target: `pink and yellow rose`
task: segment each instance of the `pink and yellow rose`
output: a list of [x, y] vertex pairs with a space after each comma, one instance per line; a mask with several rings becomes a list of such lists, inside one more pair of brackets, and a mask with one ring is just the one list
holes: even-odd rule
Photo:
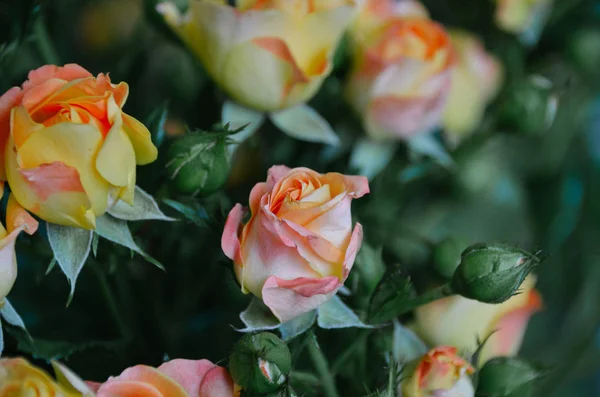
[[20, 358], [12, 359], [0, 359], [0, 397], [20, 397], [24, 396], [31, 397], [81, 397], [82, 393], [77, 392], [58, 383], [45, 372], [40, 369], [33, 366], [25, 360]]
[[511, 356], [517, 353], [521, 345], [529, 319], [533, 314], [541, 309], [542, 303], [541, 297], [534, 287], [535, 279], [531, 274], [520, 287], [521, 293], [500, 304], [488, 304], [458, 296], [454, 296], [442, 299], [420, 307], [416, 311], [416, 331], [426, 341], [432, 344], [443, 344], [455, 346], [464, 351], [474, 353], [478, 347], [477, 340], [482, 341], [489, 337], [480, 355], [479, 365], [483, 365], [488, 360], [497, 356]]
[[457, 355], [457, 349], [453, 347], [443, 346], [432, 349], [419, 360], [413, 373], [403, 379], [399, 388], [399, 397], [428, 397], [432, 396], [457, 397], [474, 397], [475, 391], [470, 376], [474, 372], [474, 368], [464, 359]]
[[497, 94], [502, 82], [502, 65], [495, 57], [487, 52], [478, 38], [474, 35], [465, 31], [454, 30], [450, 32], [451, 39], [456, 55], [457, 62], [452, 74], [451, 87], [443, 119], [443, 125], [448, 136], [452, 141], [456, 142], [472, 132], [481, 122], [486, 107], [490, 100]]
[[358, 223], [352, 227], [351, 201], [370, 192], [367, 179], [360, 176], [347, 176], [336, 173], [321, 174], [306, 168], [290, 168], [283, 166], [274, 166], [269, 170], [267, 182], [257, 184], [250, 193], [250, 204], [251, 218], [245, 225], [241, 223], [245, 212], [238, 203], [229, 214], [222, 237], [222, 247], [225, 254], [234, 261], [235, 273], [244, 293], [250, 293], [262, 299], [280, 321], [284, 322], [315, 308], [332, 297], [343, 284], [351, 269], [362, 242], [362, 226]]
[[366, 0], [359, 17], [351, 31], [354, 53], [353, 65], [346, 87], [346, 97], [358, 114], [362, 117], [365, 130], [374, 139], [407, 139], [419, 133], [426, 133], [441, 122], [450, 89], [452, 68], [455, 62], [454, 54], [449, 36], [442, 26], [429, 19], [426, 11], [418, 2], [410, 1], [397, 3], [392, 0]]
[[272, 112], [307, 102], [316, 92], [332, 69], [332, 59], [339, 40], [353, 16], [354, 0], [235, 0], [235, 6], [228, 5], [226, 0], [191, 0], [187, 15], [181, 15], [173, 3], [167, 2], [158, 5], [158, 9], [164, 16], [166, 20], [201, 61], [210, 75], [233, 99], [241, 104], [260, 111]]
[[118, 376], [109, 378], [105, 383], [87, 382], [91, 389], [96, 392], [97, 397], [229, 397], [239, 397], [239, 389], [235, 384], [225, 368], [218, 366], [207, 360], [194, 360], [177, 359], [166, 362], [157, 368], [142, 365], [138, 365], [127, 369]]
[[90, 229], [94, 229], [96, 217], [103, 215], [110, 206], [119, 199], [132, 205], [136, 178], [136, 165], [146, 164], [156, 160], [157, 150], [151, 140], [149, 131], [138, 121], [121, 110], [128, 96], [127, 83], [112, 84], [108, 76], [101, 73], [96, 77], [78, 65], [69, 64], [62, 67], [47, 65], [31, 72], [22, 87], [14, 87], [0, 98], [0, 179], [8, 181], [17, 202], [26, 209], [48, 222]]

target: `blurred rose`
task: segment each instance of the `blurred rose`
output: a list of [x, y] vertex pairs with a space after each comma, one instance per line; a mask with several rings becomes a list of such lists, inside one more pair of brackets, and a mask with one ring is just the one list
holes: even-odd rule
[[[30, 215], [18, 204], [13, 195], [10, 195], [8, 201], [6, 212], [6, 229], [0, 222], [0, 309], [4, 304], [4, 300], [11, 290], [16, 280], [17, 274], [17, 266], [15, 250], [15, 243], [20, 232], [24, 231], [31, 235], [37, 230], [38, 222]], [[4, 183], [0, 181], [0, 199], [4, 191]]]
[[452, 43], [457, 55], [457, 64], [452, 73], [452, 83], [447, 105], [444, 116], [443, 124], [450, 139], [456, 142], [474, 130], [480, 124], [487, 104], [497, 93], [502, 81], [502, 67], [500, 62], [490, 54], [486, 52], [484, 47], [477, 37], [468, 32], [455, 30], [450, 32]]
[[495, 19], [498, 26], [505, 31], [517, 34], [523, 33], [537, 23], [539, 18], [546, 14], [552, 4], [552, 0], [497, 0], [497, 5]]
[[426, 12], [418, 3], [412, 1], [396, 3], [391, 0], [366, 0], [359, 17], [352, 30], [354, 53], [353, 67], [346, 88], [346, 97], [363, 119], [364, 128], [371, 137], [379, 139], [406, 139], [417, 134], [426, 132], [440, 123], [449, 93], [451, 74], [454, 58], [449, 36], [442, 26], [428, 19]]
[[362, 241], [362, 227], [359, 223], [352, 227], [351, 208], [352, 199], [361, 197], [369, 192], [368, 179], [358, 176], [347, 176], [336, 173], [321, 174], [306, 168], [290, 168], [283, 166], [274, 166], [269, 170], [267, 182], [257, 184], [250, 194], [251, 219], [245, 225], [241, 224], [244, 213], [240, 204], [236, 205], [229, 214], [222, 237], [222, 248], [226, 255], [234, 261], [235, 272], [244, 293], [249, 292], [262, 299], [280, 321], [284, 322], [315, 308], [332, 297], [343, 284], [351, 269]]
[[0, 397], [74, 397], [81, 396], [81, 393], [73, 392], [66, 388], [58, 384], [45, 372], [33, 366], [23, 359], [18, 358], [12, 359], [0, 359]]
[[132, 204], [136, 177], [136, 164], [148, 164], [157, 158], [157, 148], [152, 144], [149, 131], [138, 121], [120, 110], [128, 97], [127, 83], [112, 84], [108, 76], [100, 74], [95, 78], [86, 70], [74, 63], [61, 67], [47, 65], [29, 73], [28, 79], [21, 88], [14, 87], [0, 98], [0, 150], [0, 179], [8, 179], [12, 192], [19, 203], [25, 208], [48, 222], [91, 229], [95, 228], [95, 219], [103, 214], [118, 199]]
[[306, 102], [315, 94], [332, 69], [332, 58], [338, 43], [353, 14], [354, 7], [353, 0], [237, 0], [235, 6], [229, 6], [225, 0], [200, 0], [191, 2], [188, 14], [182, 17], [173, 3], [167, 2], [158, 5], [158, 9], [165, 17], [167, 21], [188, 45], [204, 65], [208, 72], [225, 91], [239, 103], [261, 111], [275, 111]]
[[126, 369], [119, 376], [110, 378], [103, 384], [89, 382], [88, 385], [97, 393], [97, 397], [230, 397], [239, 396], [239, 390], [234, 384], [232, 379], [225, 369], [206, 360], [191, 360], [177, 359], [166, 362], [156, 369], [148, 366], [140, 365]]
[[416, 318], [417, 332], [428, 342], [434, 344], [445, 344], [455, 346], [462, 350], [474, 353], [478, 347], [477, 340], [482, 341], [489, 337], [481, 353], [479, 365], [494, 357], [515, 355], [518, 351], [522, 342], [528, 321], [532, 314], [541, 309], [542, 302], [540, 295], [534, 288], [535, 278], [530, 275], [523, 283], [520, 289], [522, 293], [514, 296], [502, 304], [488, 304], [458, 296], [448, 297], [420, 307], [416, 311]]
[[431, 350], [420, 359], [413, 373], [402, 380], [399, 392], [399, 397], [429, 397], [433, 396], [446, 397], [473, 397], [475, 392], [469, 375], [475, 371], [470, 364], [462, 358], [456, 355], [457, 349], [453, 347], [441, 346]]

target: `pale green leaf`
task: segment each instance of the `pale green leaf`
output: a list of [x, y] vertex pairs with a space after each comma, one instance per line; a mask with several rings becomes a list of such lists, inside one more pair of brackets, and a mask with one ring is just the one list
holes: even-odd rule
[[333, 145], [338, 145], [341, 141], [327, 121], [313, 109], [306, 105], [300, 105], [269, 114], [272, 121], [281, 131], [298, 140], [322, 143]]
[[8, 300], [9, 299], [4, 299], [4, 306], [0, 310], [0, 316], [8, 323], [13, 326], [18, 327], [26, 331], [26, 327], [23, 320]]
[[91, 246], [93, 232], [89, 230], [73, 227], [47, 223], [47, 229], [48, 239], [55, 258], [61, 269], [68, 279], [71, 288], [67, 305], [69, 304], [74, 294], [77, 278], [89, 255]]
[[336, 295], [328, 301], [320, 305], [317, 309], [318, 316], [317, 321], [319, 327], [327, 329], [334, 329], [355, 327], [360, 328], [372, 328], [372, 326], [364, 324], [352, 310]]
[[133, 205], [128, 204], [122, 200], [118, 200], [108, 212], [111, 215], [116, 218], [129, 221], [150, 220], [155, 220], [172, 221], [176, 219], [168, 217], [161, 211], [153, 197], [136, 185]]
[[240, 318], [247, 328], [241, 329], [236, 329], [240, 332], [252, 332], [264, 330], [270, 330], [277, 329], [281, 324], [277, 318], [272, 313], [268, 307], [259, 299], [253, 298], [248, 307], [240, 314]]
[[223, 124], [229, 124], [232, 130], [238, 129], [245, 126], [243, 130], [228, 137], [236, 143], [230, 147], [232, 148], [241, 143], [252, 136], [259, 127], [263, 124], [265, 116], [264, 114], [255, 110], [244, 107], [232, 101], [225, 101], [222, 108], [221, 115]]
[[96, 220], [96, 228], [95, 232], [100, 236], [112, 242], [126, 247], [140, 255], [149, 262], [163, 270], [165, 270], [161, 263], [144, 252], [134, 241], [126, 221], [115, 218], [109, 214], [105, 214]]
[[308, 312], [301, 315], [280, 325], [279, 330], [284, 341], [288, 341], [310, 329], [314, 323], [316, 318], [316, 311], [314, 310], [309, 312]]
[[409, 139], [407, 144], [412, 153], [418, 155], [422, 155], [430, 157], [443, 166], [449, 168], [453, 167], [455, 164], [452, 158], [440, 141], [431, 133], [426, 134], [419, 134]]
[[58, 383], [66, 389], [84, 397], [94, 397], [95, 395], [93, 391], [89, 387], [81, 378], [68, 368], [64, 365], [57, 361], [53, 360], [52, 359], [51, 363], [55, 373]]
[[392, 353], [396, 362], [403, 364], [411, 361], [424, 355], [428, 350], [427, 345], [409, 329], [403, 326], [397, 320], [393, 320], [393, 332]]
[[363, 138], [356, 143], [352, 150], [349, 164], [351, 168], [357, 170], [358, 173], [366, 177], [370, 180], [380, 173], [388, 164], [392, 159], [396, 150], [397, 146], [395, 143], [385, 142], [377, 142], [369, 139]]

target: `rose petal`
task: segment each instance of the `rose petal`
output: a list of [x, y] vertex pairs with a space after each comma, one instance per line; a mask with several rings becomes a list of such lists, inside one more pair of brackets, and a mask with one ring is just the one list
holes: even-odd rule
[[200, 389], [205, 376], [209, 371], [216, 366], [208, 360], [195, 360], [175, 359], [162, 364], [157, 369], [177, 382], [184, 388], [189, 395], [191, 397], [201, 396]]
[[235, 396], [235, 386], [233, 380], [225, 368], [215, 366], [214, 368], [208, 371], [204, 377], [200, 386], [200, 390], [197, 396], [206, 397], [231, 397]]
[[241, 222], [244, 215], [243, 207], [239, 204], [236, 204], [232, 209], [228, 215], [222, 236], [221, 245], [223, 251], [227, 257], [233, 260], [237, 263], [241, 263], [240, 243], [238, 235]]

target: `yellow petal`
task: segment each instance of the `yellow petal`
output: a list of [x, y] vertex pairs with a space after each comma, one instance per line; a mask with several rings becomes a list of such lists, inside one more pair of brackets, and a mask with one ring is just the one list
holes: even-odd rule
[[6, 214], [6, 221], [8, 233], [11, 233], [15, 230], [20, 229], [25, 230], [27, 234], [32, 235], [37, 231], [38, 226], [38, 222], [18, 203], [13, 194], [11, 194], [8, 200]]
[[126, 188], [126, 191], [121, 193], [120, 197], [131, 204], [133, 197], [132, 193], [135, 186], [136, 169], [135, 158], [135, 153], [132, 144], [124, 130], [121, 117], [118, 115], [113, 124], [99, 152], [95, 162], [96, 168], [102, 177], [112, 185], [119, 187]]
[[157, 149], [152, 142], [150, 133], [144, 125], [136, 119], [124, 113], [122, 115], [124, 129], [132, 144], [135, 152], [135, 157], [137, 165], [143, 165], [148, 164], [156, 160], [158, 153]]

